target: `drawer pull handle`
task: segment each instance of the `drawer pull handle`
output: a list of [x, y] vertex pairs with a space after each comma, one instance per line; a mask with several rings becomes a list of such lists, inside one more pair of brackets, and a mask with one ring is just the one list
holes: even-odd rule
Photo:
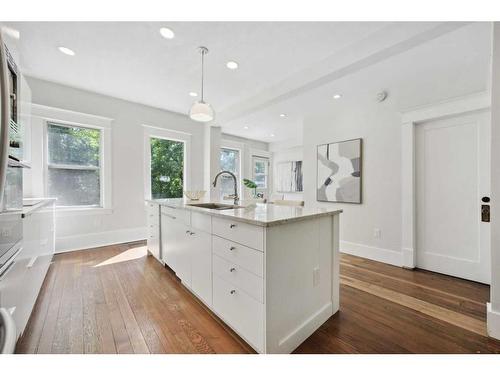
[[236, 250], [236, 247], [235, 246], [231, 246], [229, 250], [232, 251]]
[[236, 293], [236, 289], [235, 291], [234, 289], [230, 291], [230, 294], [233, 295]]
[[236, 271], [236, 270], [233, 266], [231, 269], [230, 267], [230, 272], [232, 272]]
[[190, 234], [191, 232], [188, 230], [186, 230], [186, 234]]
[[195, 232], [191, 232], [188, 234], [192, 235], [195, 235]]
[[230, 229], [237, 227], [236, 226], [236, 224], [230, 224]]

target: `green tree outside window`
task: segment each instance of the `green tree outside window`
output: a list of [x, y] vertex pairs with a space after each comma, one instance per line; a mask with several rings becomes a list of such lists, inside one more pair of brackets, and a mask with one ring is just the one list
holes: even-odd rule
[[151, 194], [153, 199], [174, 198], [181, 198], [183, 194], [184, 151], [184, 142], [155, 138], [150, 138], [151, 152]]

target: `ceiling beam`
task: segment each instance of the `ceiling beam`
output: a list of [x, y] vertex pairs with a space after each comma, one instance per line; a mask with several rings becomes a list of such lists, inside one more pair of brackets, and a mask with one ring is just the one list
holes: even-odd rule
[[218, 116], [217, 123], [221, 125], [262, 110], [273, 105], [297, 96], [348, 75], [402, 53], [469, 24], [469, 22], [404, 22], [399, 23], [393, 23], [370, 35], [364, 39], [343, 49], [320, 62], [291, 76], [275, 85], [250, 98], [221, 111]]

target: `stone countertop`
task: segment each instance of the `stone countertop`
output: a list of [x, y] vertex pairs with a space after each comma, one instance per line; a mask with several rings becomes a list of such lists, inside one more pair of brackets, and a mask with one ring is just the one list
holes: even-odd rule
[[[330, 209], [307, 207], [283, 206], [270, 203], [256, 203], [249, 201], [241, 201], [238, 208], [222, 210], [209, 209], [192, 206], [192, 204], [207, 203], [212, 203], [208, 200], [190, 201], [184, 198], [178, 198], [174, 199], [155, 199], [146, 201], [177, 209], [186, 209], [195, 212], [199, 212], [214, 216], [266, 227], [315, 218], [340, 214], [342, 209]], [[232, 204], [232, 201], [224, 201], [215, 203]]]
[[34, 212], [42, 208], [48, 204], [56, 201], [56, 198], [26, 198], [24, 199], [23, 200], [23, 204], [22, 217], [24, 218], [30, 215]]

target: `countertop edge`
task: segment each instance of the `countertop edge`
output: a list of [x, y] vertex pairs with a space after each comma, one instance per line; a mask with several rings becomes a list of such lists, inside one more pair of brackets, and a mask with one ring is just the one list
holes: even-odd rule
[[35, 198], [41, 202], [31, 206], [24, 206], [22, 212], [22, 218], [25, 218], [30, 215], [34, 212], [37, 211], [45, 206], [50, 203], [56, 201], [56, 198]]
[[228, 215], [216, 210], [212, 210], [196, 207], [185, 205], [179, 205], [168, 202], [160, 202], [153, 199], [147, 199], [144, 201], [151, 203], [176, 209], [182, 209], [200, 213], [229, 220], [233, 220], [263, 227], [269, 227], [287, 224], [288, 223], [303, 221], [322, 217], [338, 215], [344, 211], [341, 209], [322, 212], [312, 213], [301, 216], [274, 220], [275, 221], [262, 221]]

